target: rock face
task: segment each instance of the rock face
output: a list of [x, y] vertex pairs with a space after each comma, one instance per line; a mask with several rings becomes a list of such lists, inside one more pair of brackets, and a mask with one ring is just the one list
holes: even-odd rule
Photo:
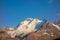
[[28, 35], [21, 38], [20, 35], [14, 38], [11, 38], [11, 36], [7, 34], [7, 31], [9, 31], [9, 29], [5, 30], [7, 29], [1, 28], [0, 29], [0, 40], [53, 40], [57, 38], [60, 38], [60, 28], [59, 30], [56, 26], [52, 25], [53, 24], [47, 21], [45, 21], [45, 22], [42, 26], [41, 24], [41, 28], [38, 30], [29, 34]]
[[0, 40], [6, 40], [4, 39], [8, 38], [8, 36], [5, 30], [5, 29], [0, 28]]
[[51, 23], [47, 22], [43, 25], [42, 24], [43, 27], [39, 30], [36, 32], [29, 34], [28, 37], [24, 38], [24, 40], [54, 40], [56, 38], [60, 38], [60, 30], [58, 30], [55, 26], [54, 27]]
[[[33, 19], [32, 18], [29, 18], [23, 21], [18, 25], [18, 28], [15, 29], [16, 30], [10, 31], [7, 33], [10, 34], [12, 38], [15, 38], [15, 37], [20, 35], [22, 37], [30, 33], [29, 33], [37, 31], [38, 29], [37, 29], [38, 27], [40, 27], [40, 24], [43, 22], [40, 20], [36, 18]], [[36, 25], [39, 25], [39, 26]], [[23, 34], [21, 35], [21, 34]], [[36, 27], [37, 27], [37, 28]]]
[[60, 27], [60, 20], [55, 21], [54, 23]]
[[11, 36], [7, 34], [7, 31], [9, 31], [4, 28], [0, 28], [0, 40], [19, 40], [17, 38], [13, 38], [13, 39], [10, 37]]

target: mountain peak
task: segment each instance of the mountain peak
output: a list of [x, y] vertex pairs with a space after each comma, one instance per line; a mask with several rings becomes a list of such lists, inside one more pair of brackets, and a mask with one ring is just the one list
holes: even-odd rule
[[[48, 21], [44, 19], [44, 20], [40, 20], [36, 18], [27, 18], [27, 19], [25, 19], [24, 21], [21, 22], [18, 25], [16, 29], [14, 28], [13, 30], [12, 28], [8, 28], [8, 30], [2, 32], [5, 33], [6, 32], [6, 35], [9, 35], [9, 38], [17, 39], [16, 38], [20, 40], [21, 38], [22, 40], [52, 40], [56, 38], [60, 38], [60, 29], [59, 29], [59, 26], [55, 24], [51, 23]], [[27, 37], [26, 37], [27, 34]], [[5, 30], [5, 29], [4, 29]], [[1, 32], [0, 33], [1, 33]], [[4, 34], [5, 35], [5, 34]], [[7, 36], [8, 37], [8, 36]], [[8, 38], [7, 39], [8, 39]]]

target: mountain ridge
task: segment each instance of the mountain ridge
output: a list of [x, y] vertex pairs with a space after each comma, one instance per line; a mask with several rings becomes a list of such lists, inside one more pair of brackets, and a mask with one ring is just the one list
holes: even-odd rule
[[[6, 36], [5, 38], [4, 37], [1, 38], [0, 36], [0, 39], [4, 38], [4, 40], [6, 39], [7, 40], [9, 39], [9, 40], [54, 40], [55, 38], [60, 38], [60, 29], [57, 28], [56, 26], [54, 26], [54, 25], [57, 25], [59, 27], [57, 24], [55, 24], [53, 25], [53, 23], [51, 23], [49, 21], [46, 20], [43, 20], [43, 22], [39, 24], [34, 30], [37, 29], [36, 31], [30, 33], [24, 36], [21, 37], [21, 35], [23, 35], [24, 33], [23, 33], [15, 37], [15, 38], [11, 38], [11, 35], [6, 32], [10, 32], [11, 33], [12, 31], [15, 30], [14, 28], [7, 28], [7, 29], [3, 29], [3, 28], [0, 29], [0, 33], [3, 32], [3, 34]], [[3, 29], [2, 31], [1, 29]], [[26, 21], [25, 21], [26, 24]], [[29, 21], [27, 22], [28, 23]], [[39, 26], [41, 26], [39, 27]], [[30, 20], [30, 19], [29, 19]], [[31, 20], [32, 20], [32, 19]], [[0, 34], [1, 35], [1, 34]], [[7, 35], [7, 36], [6, 35]], [[8, 38], [7, 38], [8, 37]]]

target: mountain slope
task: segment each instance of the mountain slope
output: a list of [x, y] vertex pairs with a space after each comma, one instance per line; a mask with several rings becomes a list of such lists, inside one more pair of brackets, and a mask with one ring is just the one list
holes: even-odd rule
[[32, 33], [29, 35], [28, 36], [28, 37], [23, 40], [52, 40], [56, 38], [60, 38], [60, 30], [58, 29], [50, 23], [47, 21], [43, 26], [42, 24], [42, 28], [36, 32]]
[[53, 23], [57, 25], [60, 27], [60, 20], [58, 20]]
[[[17, 27], [19, 30], [17, 31], [18, 34], [21, 34], [21, 35], [15, 36], [15, 38], [12, 38], [11, 35], [6, 32], [10, 32], [11, 33], [11, 31], [16, 30], [14, 28], [12, 29], [12, 28], [9, 28], [7, 29], [6, 28], [4, 29], [4, 28], [0, 28], [0, 40], [54, 40], [55, 38], [60, 38], [60, 27], [57, 24], [50, 23], [49, 21], [46, 20], [43, 20], [43, 22], [37, 25], [36, 26], [34, 30], [34, 32], [32, 32], [26, 35], [21, 37], [21, 35], [24, 35], [19, 32], [21, 30], [23, 30], [23, 27], [24, 27], [24, 30], [26, 26], [24, 24], [21, 26], [22, 27], [22, 29], [20, 29], [20, 27]], [[33, 23], [29, 22], [29, 25], [31, 23], [31, 26]], [[30, 28], [33, 28], [34, 26], [32, 26]], [[27, 21], [25, 21], [25, 24]], [[27, 33], [24, 31], [25, 33]], [[28, 29], [31, 30], [31, 29]], [[35, 30], [37, 30], [35, 31]], [[36, 22], [37, 22], [37, 21]], [[23, 27], [22, 27], [23, 26]]]

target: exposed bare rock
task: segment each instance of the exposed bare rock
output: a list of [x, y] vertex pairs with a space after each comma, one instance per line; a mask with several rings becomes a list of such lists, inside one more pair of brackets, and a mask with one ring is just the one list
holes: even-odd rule
[[60, 27], [60, 20], [55, 21], [54, 23]]
[[[59, 30], [56, 26], [52, 25], [53, 24], [47, 21], [42, 25], [42, 27], [40, 29], [35, 32], [28, 34], [26, 35], [28, 36], [20, 37], [20, 35], [14, 38], [11, 38], [10, 35], [8, 35], [7, 31], [11, 31], [15, 29], [10, 30], [9, 28], [0, 28], [0, 40], [53, 40], [57, 38], [60, 38], [60, 28]], [[57, 21], [55, 24], [57, 25]], [[21, 33], [21, 35], [22, 35], [22, 34]]]
[[0, 28], [0, 40], [18, 40], [18, 38], [11, 38], [10, 35], [7, 34], [7, 31], [9, 31], [4, 28]]
[[59, 30], [54, 26], [48, 22], [49, 23], [45, 23], [41, 29], [36, 32], [29, 34], [27, 38], [24, 38], [24, 40], [52, 40], [56, 38], [60, 38], [60, 30]]

